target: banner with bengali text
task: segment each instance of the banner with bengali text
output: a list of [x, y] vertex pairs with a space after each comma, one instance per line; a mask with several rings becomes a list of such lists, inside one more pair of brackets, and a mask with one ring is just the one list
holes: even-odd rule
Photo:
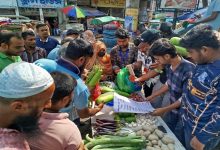
[[18, 7], [35, 8], [60, 8], [64, 7], [64, 0], [17, 0], [18, 4]]

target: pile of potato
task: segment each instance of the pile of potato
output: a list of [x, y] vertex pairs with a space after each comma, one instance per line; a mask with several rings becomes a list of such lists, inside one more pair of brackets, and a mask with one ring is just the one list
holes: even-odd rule
[[128, 127], [132, 129], [135, 133], [136, 135], [141, 136], [142, 136], [148, 140], [147, 146], [146, 149], [149, 150], [175, 150], [175, 141], [166, 134], [158, 129], [155, 123], [155, 118], [153, 118], [153, 117], [149, 119], [149, 115], [147, 120], [145, 117], [143, 121], [143, 117], [137, 117], [137, 123], [135, 123], [127, 124]]

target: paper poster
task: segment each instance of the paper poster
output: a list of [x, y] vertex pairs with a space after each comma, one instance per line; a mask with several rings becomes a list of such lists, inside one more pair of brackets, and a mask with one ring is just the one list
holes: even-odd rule
[[132, 25], [132, 31], [135, 32], [136, 32], [137, 28], [138, 22], [139, 9], [135, 8], [126, 8], [125, 12], [125, 16], [132, 16], [133, 17], [132, 20], [133, 18]]
[[113, 105], [114, 112], [118, 112], [131, 113], [149, 113], [154, 111], [154, 109], [150, 103], [151, 102], [145, 101], [147, 102], [137, 102], [133, 100], [123, 96], [119, 95], [115, 93], [114, 96], [114, 107]]
[[161, 3], [160, 8], [171, 8], [186, 9], [194, 9], [196, 7], [197, 1], [198, 0], [161, 0]]
[[125, 26], [125, 30], [126, 29], [129, 31], [127, 32], [132, 32], [132, 31], [133, 17], [131, 16], [125, 16], [125, 24], [124, 22]]

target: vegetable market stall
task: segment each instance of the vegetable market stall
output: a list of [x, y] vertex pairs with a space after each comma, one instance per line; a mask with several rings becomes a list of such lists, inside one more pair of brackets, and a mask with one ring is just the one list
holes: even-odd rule
[[184, 148], [175, 136], [160, 117], [155, 117], [150, 115], [150, 112], [154, 111], [154, 109], [151, 105], [150, 102], [146, 101], [141, 91], [141, 85], [130, 81], [130, 75], [134, 74], [133, 70], [130, 65], [122, 69], [117, 75], [115, 83], [111, 82], [99, 82], [101, 75], [102, 68], [94, 66], [92, 70], [87, 77], [86, 84], [91, 87], [95, 87], [93, 92], [91, 95], [91, 99], [93, 104], [92, 107], [95, 107], [94, 103], [98, 104], [102, 103], [106, 104], [103, 109], [94, 116], [91, 121], [92, 123], [93, 138], [87, 137], [85, 141], [85, 144], [88, 150], [133, 150], [140, 150], [144, 149], [151, 150], [184, 150]]
[[[148, 114], [138, 114], [136, 117], [137, 121], [131, 123], [127, 125], [130, 126], [130, 131], [128, 127], [122, 128], [119, 131], [119, 133], [124, 134], [124, 131], [129, 131], [131, 136], [135, 136], [132, 134], [136, 132], [137, 137], [138, 136], [145, 136], [149, 129], [150, 130], [155, 130], [151, 133], [156, 133], [156, 137], [155, 138], [153, 134], [148, 133], [148, 138], [145, 139], [149, 142], [146, 143], [147, 150], [172, 150], [185, 150], [185, 149], [176, 137], [161, 118], [162, 117], [155, 117], [151, 116]], [[97, 120], [100, 121], [105, 121], [109, 120], [110, 121], [114, 121], [115, 113], [112, 107], [105, 105], [103, 109], [93, 117], [92, 118], [92, 123], [93, 135], [95, 135], [96, 130], [94, 127], [95, 124], [97, 124]], [[150, 120], [152, 121], [152, 124], [147, 124], [147, 123], [144, 125], [139, 122], [143, 122], [143, 119]], [[160, 145], [168, 145], [171, 147], [166, 146], [166, 147], [159, 146]], [[165, 137], [168, 138], [168, 141], [164, 140]], [[139, 132], [143, 131], [145, 131], [143, 134]], [[152, 146], [148, 147], [150, 142]], [[161, 132], [161, 129], [164, 129], [163, 132]], [[126, 145], [125, 145], [121, 148], [123, 149]], [[145, 130], [141, 129], [142, 128], [147, 129]], [[136, 124], [134, 127], [132, 125]], [[172, 149], [172, 145], [174, 146]], [[137, 131], [139, 129], [141, 130]], [[160, 137], [164, 136], [163, 137], [163, 138]], [[134, 128], [136, 129], [131, 129]], [[162, 133], [165, 132], [167, 133]], [[154, 146], [155, 145], [156, 145], [158, 146]], [[114, 149], [116, 148], [111, 148]]]

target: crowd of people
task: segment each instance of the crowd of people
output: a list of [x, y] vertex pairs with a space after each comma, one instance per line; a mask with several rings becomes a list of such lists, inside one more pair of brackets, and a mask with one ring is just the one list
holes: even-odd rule
[[132, 66], [135, 74], [130, 76], [130, 80], [143, 85], [143, 89], [146, 100], [151, 102], [155, 109], [152, 115], [157, 116], [161, 116], [163, 119], [187, 150], [212, 150], [219, 144], [220, 140], [219, 134], [220, 122], [219, 116], [220, 114], [219, 106], [220, 102], [220, 33], [214, 30], [208, 25], [199, 25], [195, 27], [182, 37], [179, 43], [188, 50], [188, 57], [184, 57], [177, 53], [175, 46], [170, 43], [169, 39], [177, 35], [172, 32], [170, 24], [165, 23], [161, 24], [160, 30], [148, 29], [144, 29], [133, 43], [127, 30], [122, 28], [118, 28], [115, 34], [117, 38], [117, 43], [108, 55], [105, 43], [96, 39], [92, 31], [88, 30], [81, 32], [74, 29], [67, 30], [61, 42], [50, 36], [49, 26], [41, 23], [36, 25], [36, 29], [32, 30], [26, 30], [21, 33], [6, 31], [0, 33], [0, 136], [0, 149], [30, 149], [37, 150], [54, 149], [81, 150], [85, 148], [82, 139], [82, 132], [80, 132], [80, 119], [92, 117], [103, 108], [104, 104], [100, 104], [94, 108], [89, 107], [89, 98], [93, 91], [93, 87], [88, 87], [84, 82], [88, 73], [95, 64], [102, 66], [103, 70], [101, 81], [109, 81], [114, 82], [116, 76], [122, 69], [128, 65]]

